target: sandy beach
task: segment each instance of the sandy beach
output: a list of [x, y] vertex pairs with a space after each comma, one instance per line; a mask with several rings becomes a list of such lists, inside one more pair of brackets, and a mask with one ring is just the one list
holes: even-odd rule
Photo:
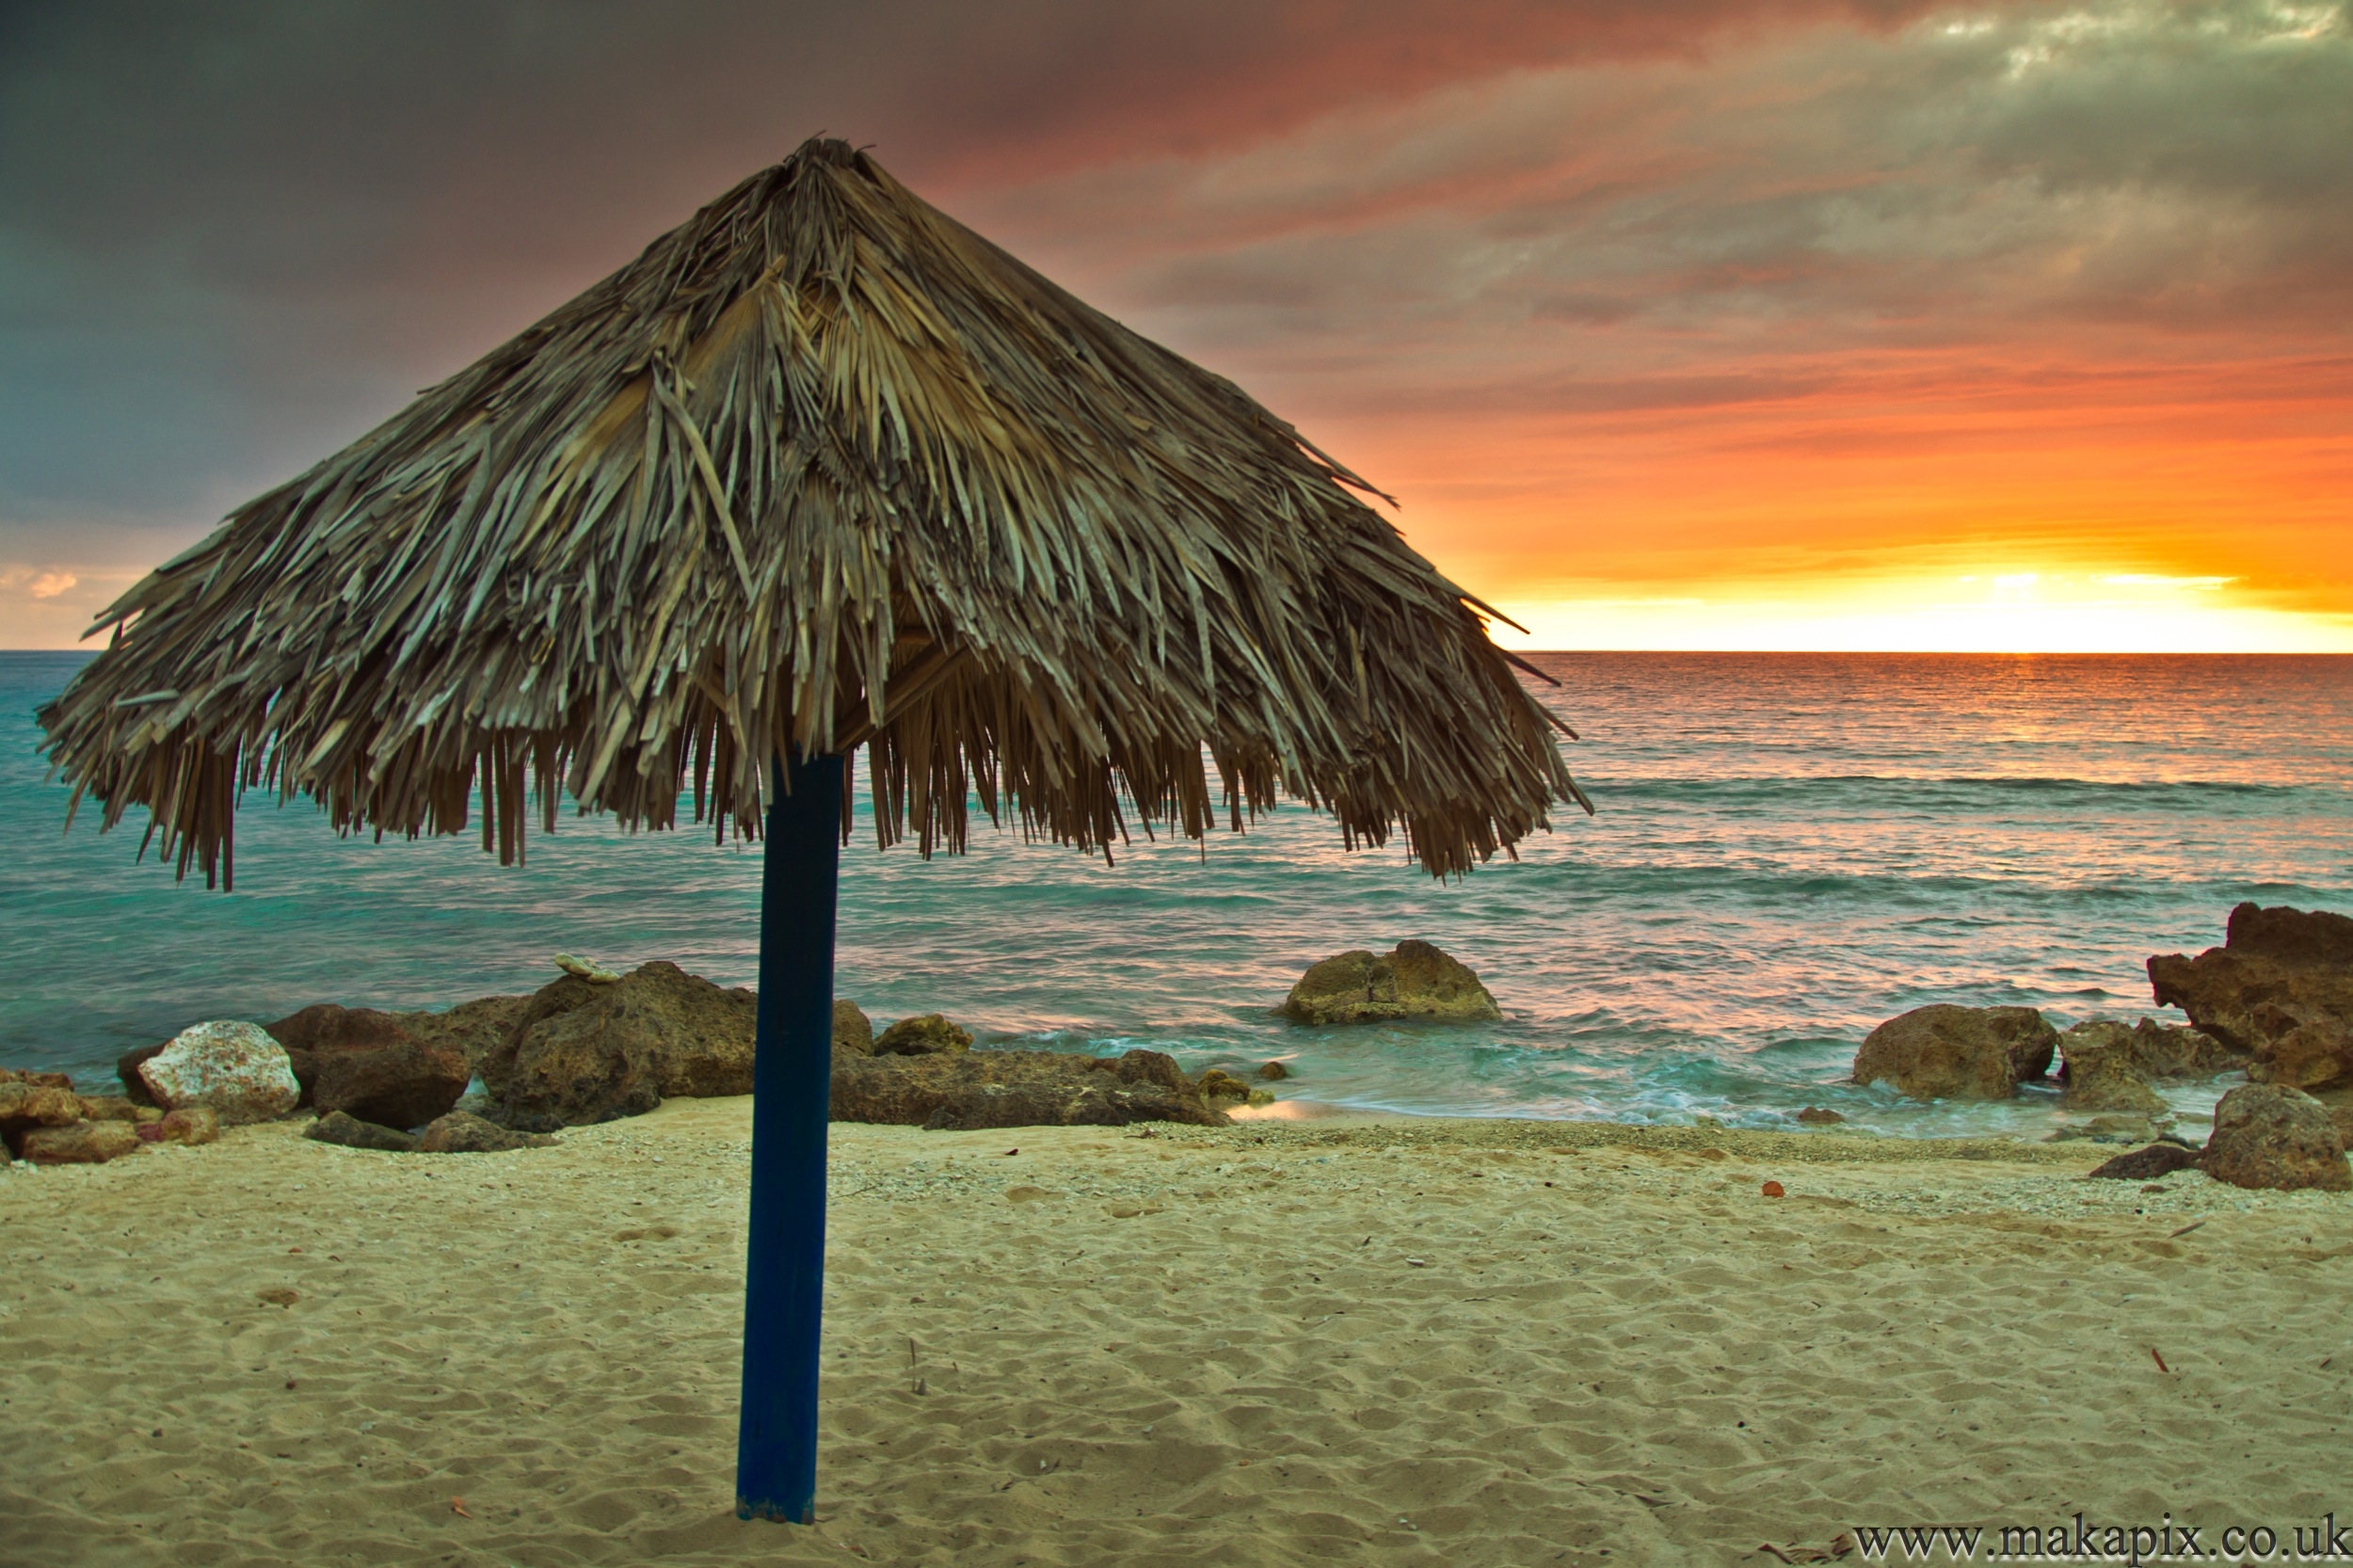
[[821, 1518], [813, 1529], [737, 1522], [730, 1498], [748, 1101], [708, 1099], [565, 1135], [559, 1147], [488, 1156], [384, 1156], [307, 1143], [291, 1122], [236, 1130], [219, 1144], [0, 1176], [9, 1265], [0, 1293], [0, 1535], [10, 1568], [120, 1563], [1172, 1562], [1705, 1562], [1825, 1545], [1855, 1524], [2182, 1520], [2284, 1526], [2338, 1507], [2352, 1381], [2353, 1207], [2335, 1194], [2243, 1192], [2184, 1172], [2155, 1190], [2078, 1178], [2106, 1149], [1522, 1123], [1273, 1121], [1227, 1128], [949, 1133], [837, 1125]]

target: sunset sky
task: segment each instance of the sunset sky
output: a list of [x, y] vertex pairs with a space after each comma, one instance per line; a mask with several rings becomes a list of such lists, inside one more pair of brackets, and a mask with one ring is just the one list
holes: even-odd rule
[[909, 4], [298, 3], [0, 8], [0, 647], [71, 647], [97, 608], [251, 494], [301, 469], [617, 265], [699, 204], [820, 130], [867, 144], [902, 181], [1129, 325], [1233, 378], [1403, 503], [1393, 518], [1417, 547], [1551, 648], [2353, 650], [2353, 4], [1958, 6], [1705, 0]]

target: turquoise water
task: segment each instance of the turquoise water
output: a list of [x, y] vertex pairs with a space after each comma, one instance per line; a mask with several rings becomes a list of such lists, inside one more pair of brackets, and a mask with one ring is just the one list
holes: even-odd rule
[[[1342, 853], [1330, 822], [1295, 808], [1207, 846], [1139, 844], [1115, 865], [984, 831], [962, 860], [852, 844], [844, 862], [839, 989], [881, 1018], [939, 1009], [1000, 1042], [1107, 1052], [1150, 1045], [1195, 1068], [1286, 1059], [1302, 1100], [1419, 1112], [1777, 1125], [1809, 1103], [1894, 1134], [2047, 1128], [2047, 1096], [1999, 1108], [1919, 1106], [1836, 1082], [1873, 1023], [1925, 1001], [2030, 1003], [2066, 1020], [2148, 1013], [2147, 955], [2213, 946], [2237, 900], [2353, 908], [2353, 659], [1592, 654], [1538, 656], [1565, 684], [1543, 694], [1584, 736], [1571, 760], [1600, 808], [1456, 885], [1433, 885], [1396, 852]], [[630, 836], [575, 818], [510, 871], [466, 840], [340, 841], [309, 807], [248, 808], [240, 821], [236, 894], [208, 893], [133, 858], [143, 822], [59, 837], [67, 792], [46, 780], [31, 714], [77, 667], [78, 655], [0, 654], [0, 916], [8, 929], [0, 1062], [104, 1076], [116, 1053], [207, 1016], [273, 1017], [313, 1000], [412, 1008], [537, 985], [561, 950], [624, 966], [661, 956], [730, 984], [755, 978], [758, 855], [693, 833]], [[1430, 938], [1477, 968], [1507, 1014], [1498, 1025], [1304, 1030], [1270, 1015], [1300, 970], [1322, 954]]]

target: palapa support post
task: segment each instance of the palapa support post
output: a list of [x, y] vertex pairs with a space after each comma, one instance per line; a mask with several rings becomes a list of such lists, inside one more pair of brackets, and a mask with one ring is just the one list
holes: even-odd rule
[[832, 1018], [832, 981], [844, 760], [837, 755], [776, 766], [777, 789], [767, 815], [763, 863], [747, 1259], [737, 1485], [738, 1516], [812, 1524], [816, 1464]]

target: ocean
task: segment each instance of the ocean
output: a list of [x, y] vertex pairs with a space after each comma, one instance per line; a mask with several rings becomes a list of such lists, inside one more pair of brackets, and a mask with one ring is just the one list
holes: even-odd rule
[[[1585, 737], [1567, 750], [1599, 814], [1564, 810], [1551, 832], [1457, 883], [1432, 882], [1398, 850], [1344, 852], [1330, 821], [1295, 807], [1203, 845], [1138, 841], [1112, 863], [981, 828], [970, 856], [923, 860], [905, 845], [878, 854], [866, 827], [844, 853], [837, 990], [880, 1019], [942, 1010], [989, 1044], [1109, 1053], [1149, 1046], [1196, 1070], [1285, 1061], [1290, 1101], [1417, 1113], [1782, 1127], [1803, 1105], [1839, 1110], [1859, 1129], [1895, 1136], [2052, 1131], [2056, 1096], [2035, 1089], [2004, 1105], [1920, 1104], [1842, 1082], [1861, 1037], [1881, 1020], [1929, 1001], [2032, 1004], [2059, 1022], [2151, 1015], [2145, 958], [2216, 945], [2235, 902], [2353, 908], [2353, 658], [1650, 654], [1537, 654], [1561, 685], [1539, 693]], [[560, 950], [622, 968], [661, 957], [730, 985], [756, 979], [758, 854], [694, 831], [633, 835], [575, 817], [504, 871], [470, 838], [425, 841], [339, 840], [307, 802], [241, 813], [235, 894], [212, 893], [135, 856], [144, 819], [60, 835], [68, 792], [47, 777], [33, 711], [64, 686], [81, 654], [0, 653], [1, 1063], [109, 1080], [115, 1055], [205, 1017], [273, 1018], [312, 1001], [417, 1009], [543, 984]], [[1308, 963], [1352, 947], [1385, 950], [1405, 936], [1431, 939], [1477, 969], [1505, 1012], [1500, 1024], [1296, 1027], [1272, 1012]], [[2185, 1112], [2211, 1107], [2210, 1087], [2172, 1096]]]

